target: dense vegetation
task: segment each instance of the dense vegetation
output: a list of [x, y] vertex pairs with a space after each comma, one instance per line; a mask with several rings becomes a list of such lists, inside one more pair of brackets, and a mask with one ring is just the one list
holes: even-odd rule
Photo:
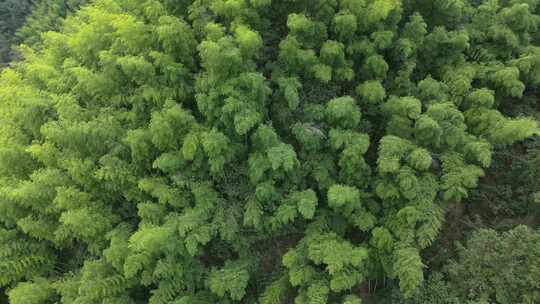
[[30, 12], [32, 5], [31, 0], [0, 0], [0, 69], [4, 66], [12, 59], [13, 55], [11, 48], [12, 44], [17, 43], [15, 32], [23, 25], [25, 18]]
[[0, 293], [6, 294], [5, 302], [17, 304], [66, 303], [174, 303], [178, 304], [243, 303], [277, 304], [360, 303], [538, 303], [540, 299], [540, 183], [540, 152], [537, 91], [540, 81], [540, 5], [539, 0], [96, 0], [78, 9], [85, 1], [52, 1], [37, 3], [23, 26], [20, 18], [2, 34], [18, 32], [22, 60], [3, 70], [0, 79]]
[[86, 0], [0, 0], [0, 68], [6, 66], [9, 62], [17, 59], [17, 53], [14, 49], [15, 46], [21, 43], [35, 47], [38, 47], [41, 41], [41, 33], [53, 30], [59, 30], [63, 20], [68, 14], [74, 11], [87, 2]]

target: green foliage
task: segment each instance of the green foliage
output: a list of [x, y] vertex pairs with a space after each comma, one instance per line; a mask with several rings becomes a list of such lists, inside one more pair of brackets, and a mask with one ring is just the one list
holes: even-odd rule
[[419, 283], [423, 281], [423, 274], [422, 269], [424, 265], [422, 264], [420, 256], [417, 250], [413, 248], [408, 247], [397, 249], [395, 256], [395, 270], [396, 274], [400, 280], [400, 288], [403, 294], [407, 297], [411, 296], [414, 292], [419, 287]]
[[19, 304], [36, 304], [45, 303], [49, 301], [54, 295], [54, 290], [50, 283], [46, 280], [41, 278], [36, 278], [36, 282], [22, 282], [18, 284], [15, 288], [9, 291], [9, 297], [10, 303]]
[[385, 89], [380, 82], [376, 81], [368, 81], [363, 83], [356, 88], [356, 93], [361, 97], [363, 102], [370, 104], [374, 104], [379, 103], [385, 99], [386, 95]]
[[468, 196], [467, 188], [474, 188], [477, 184], [479, 176], [480, 177], [484, 174], [482, 169], [473, 165], [466, 166], [463, 161], [459, 156], [454, 154], [452, 155], [448, 154], [442, 160], [443, 171], [442, 184], [442, 188], [445, 191], [443, 196], [445, 200], [460, 200]]
[[[472, 194], [470, 200], [471, 206], [475, 206], [474, 213], [480, 215], [484, 223], [490, 227], [507, 229], [514, 226], [516, 221], [521, 223], [521, 219], [537, 217], [540, 211], [538, 202], [540, 187], [537, 181], [540, 175], [540, 153], [538, 139], [531, 140], [508, 147], [501, 147], [495, 150], [493, 156], [493, 166], [486, 170], [486, 179], [480, 182], [478, 188]], [[497, 175], [496, 179], [490, 178]]]
[[292, 171], [297, 161], [296, 154], [294, 150], [290, 145], [284, 144], [280, 144], [279, 146], [273, 147], [268, 150], [268, 158], [270, 162], [271, 166], [273, 170], [277, 170], [281, 168], [285, 171]]
[[249, 279], [249, 274], [247, 270], [247, 265], [243, 263], [227, 261], [222, 269], [212, 271], [208, 279], [208, 284], [211, 291], [222, 297], [227, 294], [234, 300], [241, 300], [244, 296], [246, 291], [247, 283]]
[[540, 261], [538, 243], [539, 233], [525, 226], [518, 226], [513, 229], [502, 233], [489, 229], [482, 229], [474, 231], [465, 246], [459, 245], [456, 260], [452, 260], [445, 265], [443, 273], [434, 272], [424, 286], [415, 294], [414, 298], [407, 300], [396, 300], [401, 302], [414, 304], [441, 303], [455, 304], [460, 303], [536, 303], [540, 297], [540, 293], [536, 284], [539, 274], [537, 265]]
[[289, 288], [289, 281], [287, 276], [283, 276], [276, 280], [271, 284], [267, 286], [263, 294], [261, 295], [260, 300], [260, 304], [281, 304], [286, 300], [287, 292]]
[[[479, 301], [496, 301], [500, 303], [512, 302], [529, 303], [536, 303], [540, 297], [540, 291], [534, 282], [538, 280], [539, 273], [537, 265], [540, 261], [539, 234], [524, 226], [519, 226], [511, 230], [501, 234], [491, 230], [478, 230], [467, 242], [466, 247], [460, 247], [457, 261], [450, 264], [448, 270], [452, 286], [469, 299]], [[502, 272], [497, 270], [502, 268], [509, 270]]]
[[361, 114], [353, 99], [350, 97], [341, 97], [329, 101], [327, 107], [326, 111], [329, 122], [332, 125], [340, 126], [344, 128], [353, 128], [357, 126], [360, 121]]
[[[535, 268], [527, 269], [515, 259], [535, 266], [537, 237], [521, 228], [503, 236], [480, 231], [442, 278], [432, 275], [424, 286], [425, 250], [436, 240], [444, 223], [447, 207], [467, 199], [489, 167], [502, 162], [493, 151], [540, 134], [536, 120], [506, 110], [529, 105], [540, 81], [537, 28], [540, 21], [537, 1], [479, 1], [319, 0], [315, 1], [221, 0], [96, 0], [61, 21], [84, 2], [42, 1], [19, 34], [30, 46], [21, 48], [24, 59], [0, 75], [0, 287], [14, 303], [285, 303], [295, 296], [295, 303], [363, 303], [358, 290], [372, 291], [372, 282], [395, 280], [407, 302], [433, 291], [447, 278], [462, 295], [471, 287], [466, 300], [514, 303], [537, 301]], [[523, 275], [515, 280], [487, 272], [507, 265]], [[478, 254], [480, 247], [499, 246], [487, 255]], [[536, 183], [527, 199], [537, 199]], [[497, 265], [486, 270], [479, 267], [489, 262]], [[442, 296], [423, 297], [436, 303]], [[448, 291], [448, 299], [462, 297]], [[505, 251], [515, 247], [517, 256]]]
[[[295, 301], [310, 301], [316, 303], [326, 303], [331, 292], [336, 293], [350, 289], [367, 276], [365, 262], [368, 256], [368, 252], [366, 248], [354, 246], [334, 233], [316, 233], [311, 236], [304, 238], [296, 248], [288, 251], [283, 258], [283, 264], [288, 269], [290, 283], [300, 289]], [[323, 267], [323, 271], [317, 270], [316, 266]]]
[[12, 45], [18, 42], [18, 40], [14, 33], [23, 25], [26, 17], [32, 10], [33, 2], [29, 0], [2, 0], [0, 3], [0, 67], [4, 67], [13, 59], [13, 55], [11, 52]]
[[50, 31], [55, 31], [59, 30], [63, 22], [63, 19], [80, 8], [88, 2], [87, 0], [43, 0], [39, 1], [36, 1], [35, 6], [27, 17], [23, 26], [18, 28], [16, 34], [19, 40], [26, 45], [35, 46], [39, 45], [42, 41], [42, 33]]
[[21, 43], [35, 47], [41, 44], [43, 39], [42, 33], [54, 30], [59, 30], [64, 18], [71, 13], [79, 9], [80, 6], [86, 4], [87, 0], [41, 0], [37, 1], [25, 0], [1, 0], [0, 5], [0, 44], [0, 67], [7, 66], [10, 62], [15, 61], [20, 57], [16, 49]]
[[353, 187], [349, 187], [345, 186], [335, 185], [330, 188], [328, 194], [328, 202], [331, 207], [341, 207], [345, 205], [359, 204], [360, 198], [359, 191]]

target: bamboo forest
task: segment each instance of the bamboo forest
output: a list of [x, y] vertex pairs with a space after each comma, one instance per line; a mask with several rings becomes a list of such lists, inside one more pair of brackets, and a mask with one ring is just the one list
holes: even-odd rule
[[540, 0], [0, 0], [0, 304], [540, 304]]

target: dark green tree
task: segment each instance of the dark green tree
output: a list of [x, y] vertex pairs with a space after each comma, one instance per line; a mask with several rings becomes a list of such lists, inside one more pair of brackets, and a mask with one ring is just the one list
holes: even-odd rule
[[393, 302], [412, 304], [423, 304], [434, 303], [447, 304], [470, 303], [519, 303], [530, 304], [537, 303], [540, 299], [540, 289], [537, 283], [540, 277], [540, 233], [522, 225], [502, 233], [489, 229], [481, 229], [473, 232], [464, 245], [459, 245], [456, 258], [446, 264], [441, 272], [434, 272], [413, 299], [406, 300], [399, 296], [394, 298]]
[[88, 2], [87, 0], [34, 0], [35, 4], [30, 14], [26, 18], [25, 22], [17, 30], [16, 34], [18, 42], [35, 47], [40, 46], [42, 33], [49, 31], [57, 31], [62, 27], [63, 19], [80, 8], [80, 7]]
[[1, 0], [0, 3], [0, 68], [6, 66], [13, 58], [12, 45], [18, 41], [15, 35], [16, 31], [24, 24], [26, 16], [31, 12], [33, 4], [33, 0]]

